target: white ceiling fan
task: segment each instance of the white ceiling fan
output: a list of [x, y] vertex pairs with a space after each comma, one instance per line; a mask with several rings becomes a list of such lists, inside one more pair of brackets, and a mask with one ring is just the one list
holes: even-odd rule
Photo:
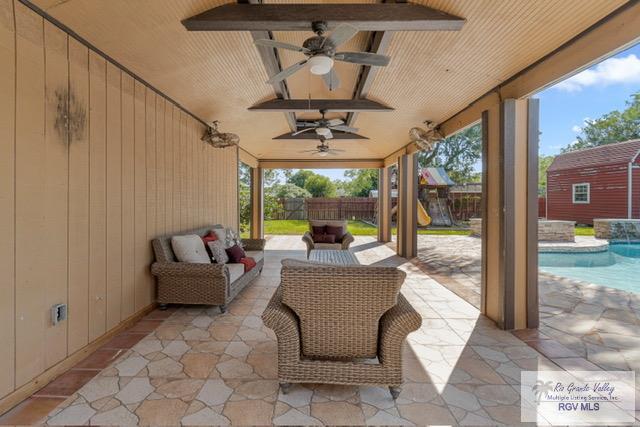
[[269, 39], [260, 39], [255, 41], [256, 45], [289, 50], [303, 53], [307, 58], [287, 68], [270, 78], [266, 83], [273, 84], [281, 81], [308, 65], [312, 74], [321, 75], [325, 83], [331, 91], [340, 85], [338, 76], [333, 67], [334, 60], [370, 66], [387, 66], [391, 57], [367, 52], [336, 52], [337, 47], [346, 42], [356, 35], [359, 29], [349, 24], [340, 24], [327, 38], [323, 35], [327, 30], [326, 22], [318, 21], [312, 23], [312, 28], [316, 35], [305, 40], [302, 46], [298, 46]]
[[351, 133], [357, 133], [360, 129], [352, 127], [346, 125], [344, 120], [336, 118], [334, 119], [325, 119], [326, 110], [320, 110], [322, 115], [321, 119], [314, 121], [300, 121], [296, 123], [297, 127], [303, 128], [291, 134], [293, 136], [312, 130], [314, 130], [319, 137], [327, 139], [332, 139], [333, 137], [332, 130], [337, 131]]
[[309, 150], [304, 150], [299, 153], [310, 153], [317, 156], [324, 157], [330, 155], [338, 155], [346, 150], [334, 149], [330, 148], [327, 143], [325, 138], [320, 134], [320, 143], [315, 149]]

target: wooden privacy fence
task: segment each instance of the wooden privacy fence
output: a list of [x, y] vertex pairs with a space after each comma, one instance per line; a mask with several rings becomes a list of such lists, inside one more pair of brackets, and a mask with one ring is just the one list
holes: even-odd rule
[[467, 221], [471, 218], [481, 218], [481, 193], [449, 193], [449, 199], [451, 203], [451, 211], [455, 221]]
[[284, 219], [296, 219], [300, 220], [313, 219], [349, 219], [362, 220], [374, 222], [377, 216], [377, 198], [359, 197], [342, 197], [340, 198], [302, 198], [282, 199], [280, 202], [281, 208], [277, 212], [273, 214], [271, 219], [283, 220]]

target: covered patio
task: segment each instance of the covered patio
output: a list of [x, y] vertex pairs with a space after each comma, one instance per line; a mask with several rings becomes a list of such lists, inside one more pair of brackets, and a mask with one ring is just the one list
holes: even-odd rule
[[[44, 419], [50, 425], [78, 425], [83, 424], [116, 425], [203, 425], [420, 425], [424, 424], [473, 425], [520, 425], [519, 381], [521, 370], [562, 369], [510, 332], [500, 330], [475, 308], [443, 287], [410, 262], [396, 255], [392, 248], [367, 237], [358, 238], [352, 249], [361, 263], [397, 266], [408, 273], [402, 292], [424, 318], [421, 329], [410, 336], [404, 348], [404, 386], [399, 398], [394, 401], [385, 387], [362, 387], [312, 384], [296, 385], [286, 395], [279, 390], [277, 375], [277, 348], [273, 332], [264, 326], [260, 317], [280, 280], [280, 261], [286, 258], [305, 259], [305, 248], [300, 240], [291, 236], [269, 238], [266, 253], [266, 265], [261, 276], [229, 305], [228, 312], [222, 315], [217, 308], [194, 306], [152, 312], [131, 329], [115, 338], [75, 368], [76, 372], [91, 366], [107, 366], [81, 388], [71, 392], [60, 380], [46, 387], [24, 405], [24, 409], [37, 407], [38, 399], [68, 393], [68, 398], [58, 398], [59, 404]], [[33, 418], [13, 418], [33, 423], [41, 420], [36, 414]]]
[[[292, 4], [256, 0], [232, 2], [152, 0], [146, 1], [0, 0], [0, 343], [0, 424], [213, 424], [258, 425], [275, 424], [376, 425], [421, 424], [514, 425], [520, 423], [520, 373], [524, 370], [566, 370], [591, 366], [550, 337], [539, 335], [540, 316], [537, 251], [537, 197], [539, 101], [531, 95], [640, 40], [640, 2], [633, 0], [523, 0], [376, 2], [368, 5], [339, 2]], [[242, 162], [251, 168], [251, 239], [263, 239], [264, 170], [276, 168], [378, 168], [378, 238], [356, 238], [350, 249], [362, 265], [396, 267], [407, 274], [401, 292], [421, 317], [423, 325], [402, 344], [402, 391], [395, 401], [385, 387], [295, 384], [287, 395], [278, 388], [277, 339], [260, 317], [280, 283], [283, 258], [306, 259], [301, 238], [278, 236], [267, 239], [260, 275], [220, 307], [176, 304], [159, 311], [152, 240], [218, 224], [239, 230], [238, 166]], [[418, 180], [416, 152], [478, 122], [483, 126], [482, 231], [479, 292], [473, 294], [477, 309], [419, 267], [416, 211]], [[398, 236], [392, 243], [390, 168], [398, 168]], [[325, 35], [336, 40], [353, 29], [338, 51], [312, 44]], [[429, 129], [427, 141], [412, 141], [407, 132], [418, 125]], [[322, 76], [308, 69], [313, 66], [329, 67]]]

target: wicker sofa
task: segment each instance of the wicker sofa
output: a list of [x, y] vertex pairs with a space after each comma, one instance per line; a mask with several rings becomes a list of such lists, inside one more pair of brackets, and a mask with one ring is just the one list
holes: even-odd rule
[[[305, 233], [302, 238], [307, 247], [307, 258], [312, 250], [317, 249], [348, 250], [350, 245], [354, 240], [353, 236], [347, 230], [347, 220], [309, 220], [309, 226], [310, 230]], [[343, 227], [345, 233], [340, 242], [334, 243], [315, 243], [311, 232], [312, 226], [325, 226], [327, 225]]]
[[[263, 254], [265, 243], [264, 239], [241, 239], [248, 257], [252, 255], [256, 260], [256, 267], [245, 273], [243, 264], [199, 264], [178, 262], [172, 249], [171, 240], [172, 234], [154, 239], [152, 244], [155, 255], [155, 261], [151, 267], [151, 273], [157, 277], [157, 298], [160, 308], [165, 308], [168, 303], [218, 305], [223, 313], [226, 309], [226, 305], [248, 284], [261, 273], [264, 263]], [[194, 234], [205, 236], [211, 229], [224, 227], [220, 225], [183, 232], [181, 235]]]
[[281, 285], [271, 299], [262, 316], [265, 325], [274, 330], [278, 343], [278, 376], [283, 392], [287, 392], [291, 383], [322, 383], [352, 385], [388, 385], [394, 400], [399, 394], [402, 381], [402, 344], [407, 335], [421, 326], [421, 317], [399, 291], [406, 274], [397, 268], [353, 265], [332, 265], [293, 260], [282, 260]]

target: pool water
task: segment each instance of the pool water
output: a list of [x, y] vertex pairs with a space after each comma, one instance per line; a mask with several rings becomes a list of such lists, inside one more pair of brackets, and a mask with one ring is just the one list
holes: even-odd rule
[[539, 265], [541, 271], [556, 275], [636, 293], [640, 293], [640, 243], [611, 243], [608, 251], [593, 253], [539, 253]]

